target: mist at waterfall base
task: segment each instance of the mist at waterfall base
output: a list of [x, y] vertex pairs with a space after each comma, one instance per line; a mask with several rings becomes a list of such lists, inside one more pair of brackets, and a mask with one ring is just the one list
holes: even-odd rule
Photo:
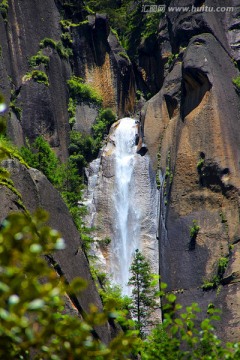
[[110, 262], [110, 268], [113, 281], [121, 286], [123, 295], [130, 295], [131, 289], [127, 284], [129, 279], [130, 273], [129, 269], [131, 265], [134, 252], [139, 246], [140, 226], [139, 228], [140, 209], [137, 209], [135, 205], [135, 197], [137, 196], [133, 182], [134, 170], [137, 154], [136, 155], [135, 137], [137, 133], [137, 126], [136, 121], [130, 118], [122, 118], [115, 132], [115, 190], [113, 195], [115, 207], [115, 223], [114, 236], [111, 243], [112, 248]]

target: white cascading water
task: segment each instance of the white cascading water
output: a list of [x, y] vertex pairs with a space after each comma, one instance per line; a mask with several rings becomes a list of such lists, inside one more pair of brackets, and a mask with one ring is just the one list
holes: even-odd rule
[[133, 253], [138, 248], [139, 240], [139, 211], [135, 206], [135, 188], [132, 180], [134, 172], [135, 157], [140, 155], [136, 155], [135, 137], [137, 130], [137, 126], [134, 119], [129, 118], [122, 118], [115, 132], [115, 193], [114, 191], [115, 215], [116, 221], [114, 237], [111, 244], [112, 249], [111, 254], [110, 265], [113, 281], [121, 286], [123, 294], [130, 295], [130, 289], [127, 284], [129, 279], [129, 269], [131, 265]]

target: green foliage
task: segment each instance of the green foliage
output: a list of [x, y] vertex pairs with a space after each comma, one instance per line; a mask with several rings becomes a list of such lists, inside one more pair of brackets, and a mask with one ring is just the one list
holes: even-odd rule
[[73, 23], [72, 21], [64, 19], [60, 21], [60, 25], [62, 26], [63, 31], [69, 31], [71, 27], [72, 28], [73, 28], [85, 25], [89, 23], [89, 21], [87, 19], [81, 22], [77, 23]]
[[142, 41], [157, 33], [157, 29], [162, 13], [158, 12], [142, 12], [142, 5], [160, 5], [165, 2], [161, 0], [132, 1], [130, 0], [117, 1], [109, 0], [100, 1], [90, 0], [88, 3], [88, 7], [95, 12], [102, 12], [108, 14], [112, 31], [117, 37], [124, 48], [128, 51], [131, 56], [135, 55], [138, 47]]
[[[20, 150], [22, 156], [29, 165], [43, 172], [52, 183], [60, 192], [72, 216], [76, 226], [79, 231], [83, 244], [83, 248], [86, 253], [90, 250], [92, 241], [93, 241], [90, 235], [90, 230], [83, 223], [82, 218], [86, 213], [85, 207], [79, 206], [78, 203], [81, 199], [83, 186], [81, 176], [83, 171], [83, 167], [87, 165], [88, 154], [89, 150], [86, 145], [87, 141], [77, 132], [71, 132], [71, 139], [70, 148], [74, 151], [70, 153], [69, 161], [65, 164], [60, 164], [59, 160], [47, 142], [40, 136], [30, 145], [28, 141], [26, 143], [26, 147], [22, 147]], [[83, 145], [86, 152], [83, 152], [84, 155], [77, 153], [83, 151]]]
[[103, 239], [98, 241], [98, 243], [101, 245], [99, 246], [106, 247], [111, 243], [111, 238], [107, 237]]
[[119, 2], [120, 1], [107, 0], [99, 1], [101, 0], [94, 1], [96, 0], [92, 0], [88, 1], [88, 10], [93, 13], [100, 12], [105, 13], [108, 15], [110, 24], [112, 28], [114, 28], [116, 32], [121, 34], [125, 32], [127, 29], [127, 9], [129, 8], [128, 4], [131, 2], [126, 0]]
[[175, 303], [176, 298], [173, 294], [167, 295], [162, 294], [166, 300], [165, 311], [165, 317], [163, 323], [157, 326], [143, 343], [141, 351], [141, 359], [144, 360], [166, 359], [171, 360], [179, 359], [190, 360], [200, 360], [198, 359], [209, 360], [238, 359], [240, 355], [240, 344], [227, 343], [224, 347], [219, 338], [216, 336], [213, 322], [219, 320], [218, 311], [210, 304], [208, 308], [207, 316], [199, 325], [198, 314], [200, 310], [197, 304], [193, 304], [187, 307], [185, 311], [178, 315], [175, 313], [182, 307]]
[[19, 121], [21, 120], [22, 113], [22, 109], [16, 104], [18, 93], [17, 91], [13, 91], [12, 89], [11, 94], [10, 103], [9, 105], [10, 109], [14, 112], [16, 116]]
[[240, 75], [236, 77], [237, 78], [232, 79], [233, 84], [236, 86], [237, 90], [240, 90]]
[[193, 224], [190, 228], [190, 236], [191, 240], [192, 238], [196, 238], [197, 235], [200, 229], [200, 227], [197, 223], [197, 220], [193, 220], [192, 222]]
[[40, 65], [41, 64], [45, 64], [43, 65], [48, 66], [50, 60], [48, 56], [43, 55], [43, 54], [40, 50], [36, 55], [32, 56], [29, 60], [29, 66], [32, 67], [36, 67]]
[[45, 72], [38, 70], [32, 70], [32, 71], [27, 73], [24, 77], [23, 80], [26, 81], [32, 79], [37, 82], [39, 83], [43, 83], [44, 85], [49, 86], [49, 82], [47, 74]]
[[65, 48], [69, 48], [71, 47], [73, 42], [72, 37], [70, 33], [71, 32], [64, 32], [63, 34], [62, 32], [61, 39], [63, 44]]
[[16, 146], [14, 146], [10, 140], [4, 135], [0, 135], [0, 161], [1, 161], [5, 158], [16, 159], [22, 164], [28, 167], [28, 165], [27, 163], [21, 155], [21, 153]]
[[82, 79], [78, 77], [74, 76], [72, 76], [67, 82], [69, 87], [70, 95], [71, 98], [75, 100], [81, 101], [85, 101], [89, 103], [95, 103], [99, 105], [102, 103], [102, 98], [99, 94], [94, 88], [87, 84], [84, 84]]
[[202, 286], [200, 287], [205, 291], [206, 291], [217, 288], [221, 283], [226, 269], [228, 265], [229, 259], [228, 257], [222, 257], [218, 260], [217, 267], [217, 274], [213, 276], [211, 280], [205, 280]]
[[126, 52], [122, 52], [122, 51], [118, 53], [118, 55], [124, 58], [130, 62], [130, 59]]
[[221, 257], [218, 262], [218, 264], [217, 273], [220, 278], [221, 279], [222, 279], [228, 264], [229, 260], [229, 258], [223, 257]]
[[204, 158], [200, 158], [197, 164], [197, 169], [200, 173], [202, 169], [205, 161]]
[[53, 39], [49, 38], [44, 38], [44, 39], [40, 41], [40, 48], [49, 47], [50, 47], [56, 50], [58, 53], [60, 57], [67, 59], [71, 56], [73, 55], [72, 49], [63, 45], [62, 41], [54, 41]]
[[204, 280], [203, 285], [200, 287], [205, 291], [206, 291], [214, 289], [219, 285], [219, 280], [218, 276], [215, 275], [211, 280]]
[[167, 62], [168, 66], [172, 66], [172, 65], [177, 58], [178, 58], [179, 54], [170, 54], [168, 57], [168, 61]]
[[8, 0], [2, 0], [0, 4], [0, 12], [5, 22], [7, 21], [7, 17], [9, 5], [8, 4]]
[[152, 285], [153, 278], [150, 272], [150, 265], [149, 263], [139, 250], [136, 250], [134, 256], [130, 271], [132, 275], [129, 280], [128, 285], [132, 286], [132, 305], [130, 309], [134, 320], [136, 320], [136, 327], [140, 332], [140, 336], [144, 338], [144, 332], [152, 323], [150, 317], [156, 307], [157, 307], [155, 291], [154, 287]]
[[114, 313], [114, 317], [123, 316], [123, 314], [117, 313], [112, 305], [107, 307], [105, 311], [100, 313], [95, 305], [90, 305], [90, 312], [86, 315], [84, 320], [63, 314], [65, 293], [76, 294], [82, 291], [86, 285], [83, 279], [77, 278], [69, 285], [65, 284], [57, 275], [52, 267], [48, 265], [44, 258], [45, 255], [64, 248], [64, 242], [59, 233], [45, 225], [47, 218], [45, 213], [38, 211], [32, 218], [21, 213], [9, 215], [3, 222], [0, 232], [0, 259], [1, 263], [0, 284], [0, 357], [6, 359], [45, 359], [54, 360], [81, 359], [85, 360], [92, 359], [119, 359], [127, 358], [137, 340], [134, 332], [121, 333], [107, 346], [94, 336], [93, 328], [106, 322]]
[[[20, 155], [18, 149], [12, 145], [12, 144], [5, 136], [1, 135], [0, 136], [0, 162], [5, 159], [16, 159], [24, 165], [27, 166], [27, 165], [23, 159]], [[10, 177], [10, 174], [7, 169], [1, 166], [0, 167], [0, 185], [6, 187], [17, 196], [16, 203], [19, 207], [20, 208], [26, 211], [26, 209], [22, 201], [22, 197], [18, 190], [15, 187], [13, 182]]]
[[114, 305], [117, 311], [118, 310], [128, 310], [131, 306], [132, 301], [129, 297], [125, 295], [125, 296], [122, 295], [120, 286], [116, 285], [112, 285], [109, 280], [107, 280], [104, 285], [102, 289], [99, 290], [99, 291], [104, 307], [107, 308]]
[[76, 111], [77, 101], [72, 99], [70, 96], [68, 106], [69, 122], [69, 123], [71, 127], [72, 128], [75, 123], [76, 119], [75, 117], [76, 113]]
[[[101, 109], [95, 123], [92, 128], [93, 136], [80, 133], [76, 131], [71, 131], [70, 135], [70, 139], [69, 152], [71, 160], [78, 170], [79, 175], [83, 176], [84, 169], [93, 159], [97, 157], [100, 147], [101, 149], [103, 138], [107, 135], [111, 125], [116, 120], [116, 116], [111, 109]], [[70, 98], [68, 110], [70, 115], [70, 119], [74, 123], [76, 107], [76, 102], [71, 98]]]
[[147, 1], [141, 1], [134, 3], [128, 2], [126, 9], [126, 19], [127, 27], [125, 32], [125, 36], [128, 40], [127, 45], [128, 52], [130, 56], [134, 57], [139, 46], [142, 41], [155, 35], [157, 32], [158, 25], [162, 14], [161, 12], [152, 12], [146, 13], [142, 12], [142, 5], [161, 5], [164, 1], [152, 0]]
[[108, 133], [111, 126], [116, 120], [116, 116], [111, 109], [107, 108], [106, 109], [102, 109], [100, 110], [97, 118], [95, 123], [92, 127], [93, 132], [93, 136], [98, 150], [101, 147], [103, 139]]
[[21, 147], [20, 152], [22, 156], [29, 166], [36, 168], [44, 173], [49, 180], [55, 185], [57, 185], [59, 181], [58, 172], [58, 168], [60, 165], [58, 158], [52, 150], [48, 142], [44, 140], [42, 136], [38, 136], [34, 142], [30, 145], [27, 140], [26, 147]]
[[147, 13], [145, 19], [145, 26], [142, 31], [141, 35], [143, 39], [146, 39], [153, 35], [156, 35], [157, 33], [158, 26], [160, 21], [160, 17], [162, 16], [162, 13], [158, 12], [153, 12], [151, 13]]
[[76, 168], [77, 168], [80, 175], [83, 175], [84, 167], [86, 167], [89, 162], [92, 161], [96, 153], [95, 150], [95, 146], [94, 139], [89, 135], [85, 135], [79, 132], [75, 131], [71, 131], [70, 136], [70, 144], [68, 150], [69, 150], [70, 158], [73, 164], [75, 164]]
[[190, 240], [188, 246], [188, 250], [190, 251], [195, 250], [197, 236], [200, 229], [200, 227], [197, 223], [197, 220], [193, 220], [193, 225], [189, 228], [190, 230]]
[[40, 44], [40, 48], [50, 47], [54, 49], [56, 49], [57, 43], [57, 42], [50, 38], [43, 38], [45, 39], [41, 40], [39, 46]]

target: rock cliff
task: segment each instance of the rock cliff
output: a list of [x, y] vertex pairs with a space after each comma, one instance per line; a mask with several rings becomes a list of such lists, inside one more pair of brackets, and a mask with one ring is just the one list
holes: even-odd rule
[[[178, 300], [184, 305], [197, 301], [204, 310], [210, 302], [222, 309], [222, 322], [218, 327], [220, 335], [223, 339], [240, 340], [240, 302], [240, 226], [239, 219], [240, 109], [239, 95], [231, 80], [237, 76], [240, 62], [239, 2], [235, 0], [195, 0], [169, 1], [164, 16], [159, 16], [159, 25], [156, 33], [141, 42], [134, 60], [130, 61], [111, 28], [105, 14], [88, 15], [81, 0], [73, 10], [64, 0], [8, 0], [8, 12], [0, 15], [0, 88], [9, 106], [8, 134], [17, 146], [22, 146], [28, 138], [31, 143], [40, 134], [46, 139], [62, 161], [67, 160], [70, 128], [68, 111], [69, 93], [67, 83], [72, 74], [82, 78], [102, 95], [104, 106], [111, 108], [121, 117], [133, 114], [140, 117], [148, 153], [143, 156], [135, 177], [142, 208], [147, 202], [146, 215], [142, 229], [154, 268], [159, 270], [162, 280], [168, 284], [168, 289], [178, 294]], [[25, 205], [32, 211], [40, 205], [51, 213], [50, 224], [61, 231], [67, 242], [68, 248], [54, 257], [68, 281], [78, 275], [88, 279], [90, 286], [84, 296], [78, 299], [79, 310], [86, 311], [89, 303], [93, 301], [101, 308], [101, 302], [91, 279], [85, 254], [78, 250], [82, 242], [61, 198], [44, 176], [37, 171], [9, 161], [6, 165], [11, 171], [16, 188], [22, 193]], [[112, 153], [105, 150], [101, 158], [89, 167], [90, 176], [95, 166], [102, 180], [96, 188], [98, 203], [97, 223], [100, 229], [97, 236], [110, 236], [114, 222], [110, 196], [106, 189], [113, 187]], [[74, 130], [89, 133], [98, 113], [98, 106], [82, 100], [77, 106]], [[1, 188], [0, 217], [4, 218], [9, 211], [18, 209], [13, 193]], [[50, 60], [37, 65], [36, 69], [46, 74], [47, 80], [39, 82], [28, 76], [32, 72], [31, 59], [40, 52]], [[169, 11], [172, 6], [230, 7], [230, 11]], [[136, 89], [153, 94], [147, 102], [143, 97], [137, 102], [135, 97]], [[98, 333], [106, 342], [110, 336], [110, 330], [105, 328]], [[221, 261], [229, 264], [221, 271]], [[156, 239], [154, 225], [156, 220], [158, 224]], [[154, 256], [158, 239], [159, 253]], [[154, 246], [147, 244], [150, 237]], [[156, 184], [152, 183], [156, 173]]]
[[[166, 47], [166, 41], [170, 42], [172, 50], [176, 55], [166, 74], [162, 88], [152, 99], [147, 102], [142, 113], [145, 139], [156, 170], [162, 180], [160, 187], [161, 199], [161, 213], [159, 221], [159, 237], [160, 273], [163, 281], [168, 283], [170, 290], [179, 294], [178, 298], [184, 304], [196, 301], [204, 308], [210, 301], [223, 310], [221, 332], [228, 339], [239, 339], [239, 294], [239, 206], [239, 112], [240, 108], [239, 97], [231, 81], [237, 76], [237, 70], [232, 59], [238, 60], [237, 41], [237, 14], [239, 9], [234, 2], [223, 2], [205, 1], [204, 6], [233, 6], [233, 11], [224, 13], [198, 12], [194, 13], [168, 12], [160, 27], [160, 49], [162, 53]], [[219, 286], [211, 286], [205, 291], [201, 288], [203, 284], [217, 276], [219, 269], [219, 261], [223, 258], [229, 259], [229, 263]], [[190, 231], [195, 219], [200, 229], [196, 236], [192, 237]], [[169, 41], [162, 34], [167, 26], [169, 30]], [[197, 5], [193, 2], [184, 1], [180, 5]], [[179, 2], [172, 1], [170, 5], [179, 6]]]

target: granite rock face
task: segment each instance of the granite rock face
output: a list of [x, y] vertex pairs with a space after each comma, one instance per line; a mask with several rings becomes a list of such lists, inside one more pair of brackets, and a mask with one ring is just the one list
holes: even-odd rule
[[[217, 19], [218, 14], [202, 12], [195, 13], [167, 13], [172, 49], [180, 52], [167, 72], [161, 91], [147, 102], [142, 112], [145, 139], [156, 170], [161, 180], [160, 193], [161, 203], [160, 208], [159, 229], [160, 274], [163, 281], [168, 283], [170, 290], [179, 294], [179, 301], [184, 305], [197, 301], [203, 309], [211, 302], [222, 309], [223, 315], [218, 330], [223, 339], [240, 340], [239, 325], [240, 318], [239, 305], [239, 272], [238, 247], [240, 226], [239, 219], [239, 193], [240, 189], [239, 174], [239, 144], [240, 108], [239, 97], [232, 83], [238, 72], [232, 61], [232, 55], [238, 57], [234, 47], [229, 43], [224, 29], [231, 26], [235, 13], [239, 11], [236, 5], [231, 13], [221, 13]], [[201, 286], [218, 274], [218, 266], [220, 258], [227, 258], [229, 262], [218, 289], [203, 290]], [[230, 5], [235, 6], [234, 2], [222, 3], [207, 0], [204, 4], [215, 7]], [[194, 226], [193, 220], [201, 227], [196, 237], [191, 239], [190, 228]], [[182, 5], [193, 5], [189, 0]], [[180, 6], [173, 0], [170, 5]], [[219, 25], [225, 23], [225, 28]]]
[[[42, 49], [42, 53], [50, 59], [48, 66], [41, 64], [33, 69], [45, 72], [49, 81], [49, 86], [26, 78], [26, 74], [33, 70], [29, 63], [30, 59], [40, 51], [40, 42], [46, 38], [59, 44], [62, 40], [64, 31], [60, 23], [64, 12], [68, 16], [64, 5], [61, 1], [45, 0], [41, 2], [35, 1], [30, 2], [26, 0], [20, 1], [8, 0], [9, 7], [6, 22], [0, 14], [0, 43], [1, 47], [0, 66], [0, 89], [9, 105], [11, 101], [11, 116], [8, 123], [8, 134], [18, 146], [23, 146], [27, 138], [31, 143], [37, 136], [42, 135], [50, 144], [62, 161], [66, 160], [68, 155], [69, 135], [70, 127], [69, 123], [68, 106], [69, 96], [67, 82], [73, 73], [78, 76], [100, 93], [103, 99], [103, 106], [112, 108], [119, 116], [126, 112], [133, 113], [135, 98], [135, 82], [131, 63], [124, 54], [124, 50], [120, 45], [116, 37], [110, 30], [107, 18], [103, 15], [89, 16], [88, 21], [84, 21], [83, 15], [79, 14], [78, 22], [83, 19], [83, 24], [73, 28], [68, 35], [72, 37], [72, 56], [63, 56], [60, 51], [49, 46]], [[94, 111], [92, 104], [84, 102], [77, 107], [75, 130], [91, 134], [91, 127], [97, 116], [97, 107]], [[21, 114], [17, 116], [14, 107], [21, 109]]]

